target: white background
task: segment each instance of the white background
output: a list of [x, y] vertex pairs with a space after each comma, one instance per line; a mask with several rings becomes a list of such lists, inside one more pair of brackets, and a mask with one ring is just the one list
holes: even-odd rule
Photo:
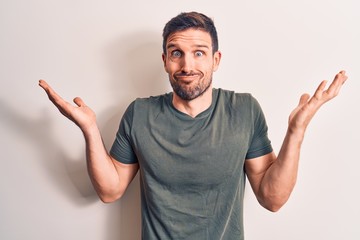
[[140, 238], [139, 182], [137, 177], [125, 196], [113, 204], [103, 204], [98, 200], [87, 176], [82, 134], [76, 126], [60, 115], [37, 84], [39, 79], [45, 79], [65, 98], [70, 101], [76, 96], [81, 96], [96, 112], [106, 147], [111, 146], [119, 120], [127, 106], [134, 98], [160, 94], [171, 90], [161, 62], [162, 28], [169, 19], [183, 11], [197, 10], [213, 18], [218, 29], [222, 60], [220, 68], [214, 75], [214, 86], [241, 92], [251, 92], [260, 102], [266, 115], [274, 148], [278, 152], [287, 126], [287, 118], [303, 92], [313, 92], [322, 79], [331, 79], [341, 68], [347, 71], [349, 79], [337, 98], [323, 107], [310, 125], [303, 145], [298, 182], [289, 202], [277, 213], [271, 213], [260, 207], [248, 185], [245, 198], [245, 228], [247, 240], [273, 239], [282, 240], [325, 239], [329, 240], [348, 239], [360, 239], [359, 217], [360, 213], [359, 174], [360, 164], [358, 154], [359, 147], [360, 85], [360, 8], [357, 0], [314, 0], [292, 1], [287, 0], [259, 1], [169, 1], [61, 0], [0, 0], [0, 145], [1, 149], [0, 180], [0, 239], [11, 240], [68, 239], [107, 240]]

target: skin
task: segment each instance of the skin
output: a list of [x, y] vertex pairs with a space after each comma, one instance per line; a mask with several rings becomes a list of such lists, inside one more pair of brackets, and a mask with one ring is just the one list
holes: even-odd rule
[[327, 81], [322, 81], [312, 97], [308, 94], [303, 94], [300, 99], [298, 106], [292, 112], [289, 117], [288, 124], [288, 128], [281, 148], [277, 157], [273, 152], [263, 156], [246, 161], [245, 166], [245, 170], [253, 190], [260, 204], [267, 209], [271, 211], [278, 211], [287, 201], [295, 185], [297, 177], [301, 145], [303, 141], [306, 129], [313, 117], [323, 104], [337, 96], [342, 86], [347, 79], [345, 71], [340, 71], [335, 77], [333, 81], [327, 89], [325, 89]]
[[50, 100], [58, 109], [62, 114], [77, 125], [82, 131], [85, 139], [86, 147], [86, 153], [88, 172], [93, 185], [100, 199], [105, 203], [112, 202], [121, 197], [132, 180], [135, 176], [139, 168], [138, 164], [122, 164], [110, 156], [104, 146], [101, 135], [96, 122], [96, 115], [84, 102], [81, 98], [77, 97], [72, 101], [77, 105], [74, 106], [63, 99], [48, 85], [46, 81], [40, 79], [39, 84], [46, 92]]
[[[277, 157], [274, 152], [257, 158], [245, 160], [245, 170], [252, 188], [260, 204], [270, 211], [278, 211], [288, 199], [296, 183], [301, 145], [308, 125], [313, 117], [323, 104], [337, 96], [347, 77], [344, 71], [340, 71], [335, 77], [331, 84], [326, 89], [326, 81], [321, 82], [313, 96], [306, 94], [302, 95], [298, 105], [289, 116], [288, 127], [282, 146]], [[174, 89], [173, 100], [173, 105], [180, 111], [194, 117], [208, 108], [212, 101], [212, 73], [218, 69], [221, 58], [221, 52], [212, 53], [211, 39], [209, 34], [200, 30], [189, 29], [184, 31], [173, 33], [167, 41], [167, 52], [162, 55], [165, 70], [168, 74], [171, 85], [180, 89], [183, 93], [179, 94]], [[85, 137], [88, 172], [96, 191], [103, 202], [113, 202], [121, 197], [139, 169], [139, 164], [123, 164], [110, 157], [103, 144], [100, 132], [97, 126], [95, 113], [78, 97], [74, 99], [75, 106], [67, 102], [58, 95], [44, 80], [40, 80], [39, 84], [46, 92], [49, 98], [62, 114], [79, 126]]]
[[[166, 46], [166, 54], [163, 53], [162, 58], [164, 63], [164, 67], [169, 76], [169, 80], [174, 90], [173, 101], [173, 105], [179, 110], [193, 117], [205, 110], [211, 105], [212, 97], [212, 75], [218, 68], [221, 58], [221, 53], [218, 51], [213, 54], [212, 47], [212, 41], [210, 36], [207, 32], [199, 30], [189, 29], [187, 30], [173, 33], [168, 38]], [[179, 87], [182, 92], [186, 92], [188, 97], [186, 99], [175, 90]]]

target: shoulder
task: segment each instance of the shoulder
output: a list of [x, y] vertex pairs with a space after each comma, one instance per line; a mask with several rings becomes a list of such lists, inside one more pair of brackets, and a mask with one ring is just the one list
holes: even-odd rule
[[257, 101], [254, 96], [250, 93], [241, 93], [229, 90], [227, 90], [219, 88], [214, 90], [217, 92], [217, 99], [219, 102], [223, 102], [227, 104], [233, 105], [238, 107], [242, 106], [242, 107], [246, 106], [250, 106], [257, 105]]
[[159, 107], [164, 104], [168, 102], [168, 99], [171, 97], [169, 92], [165, 94], [141, 98], [137, 98], [129, 105], [135, 110], [145, 110], [151, 108], [155, 108]]
[[165, 110], [169, 108], [169, 103], [171, 98], [171, 94], [170, 93], [166, 93], [161, 95], [135, 99], [128, 107], [131, 113], [133, 119], [137, 119], [137, 121], [142, 121], [149, 118], [149, 117], [156, 116], [161, 113], [167, 111]]
[[216, 103], [217, 109], [222, 111], [228, 115], [240, 119], [249, 119], [252, 123], [256, 119], [262, 114], [262, 110], [260, 105], [256, 98], [250, 93], [240, 93], [228, 90], [220, 89], [215, 90], [218, 92], [217, 97]]

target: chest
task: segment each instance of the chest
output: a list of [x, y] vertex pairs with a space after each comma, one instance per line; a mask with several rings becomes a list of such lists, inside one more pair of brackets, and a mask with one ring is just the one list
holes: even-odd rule
[[161, 184], [173, 187], [204, 188], [216, 186], [238, 178], [243, 174], [243, 167], [246, 154], [250, 143], [251, 135], [251, 124], [247, 121], [241, 121], [241, 118], [234, 119], [221, 115], [216, 118], [206, 118], [195, 121], [185, 121], [177, 119], [166, 118], [162, 119], [160, 115], [155, 119], [147, 121], [147, 125], [140, 125], [134, 133], [135, 145], [135, 151], [144, 177], [148, 182], [155, 181]]

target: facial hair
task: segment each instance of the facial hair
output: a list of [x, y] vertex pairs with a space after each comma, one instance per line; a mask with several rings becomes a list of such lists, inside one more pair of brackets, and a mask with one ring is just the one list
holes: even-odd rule
[[173, 81], [169, 76], [169, 80], [174, 92], [182, 99], [186, 101], [190, 101], [202, 95], [208, 90], [212, 83], [212, 77], [211, 75], [208, 81], [201, 81], [197, 82], [196, 86], [191, 87], [189, 83], [189, 85], [183, 84], [181, 84], [181, 82], [177, 80], [175, 75]]

